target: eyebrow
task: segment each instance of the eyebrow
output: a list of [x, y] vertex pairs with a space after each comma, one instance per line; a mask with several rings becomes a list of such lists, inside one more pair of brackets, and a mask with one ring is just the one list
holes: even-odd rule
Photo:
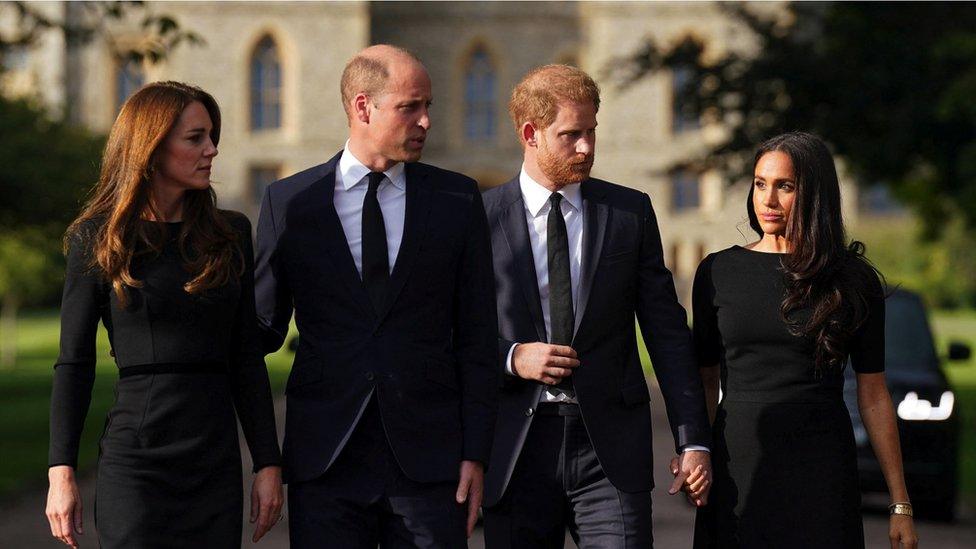
[[[772, 178], [771, 182], [786, 182], [795, 183], [795, 178]], [[764, 176], [754, 175], [754, 181], [759, 180], [764, 181], [762, 182], [767, 182], [767, 180]]]

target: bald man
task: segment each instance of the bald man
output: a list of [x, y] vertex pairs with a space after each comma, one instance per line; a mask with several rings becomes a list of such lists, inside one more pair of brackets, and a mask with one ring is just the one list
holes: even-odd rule
[[350, 128], [345, 148], [328, 161], [270, 185], [264, 197], [258, 227], [256, 282], [258, 314], [270, 353], [283, 344], [294, 311], [300, 339], [286, 391], [287, 409], [284, 445], [285, 478], [289, 485], [289, 522], [292, 547], [464, 547], [475, 522], [482, 495], [484, 468], [490, 451], [498, 375], [492, 359], [497, 338], [491, 254], [487, 222], [475, 180], [419, 162], [430, 126], [431, 82], [423, 65], [407, 51], [383, 45], [367, 48], [350, 60], [342, 74], [341, 93]]

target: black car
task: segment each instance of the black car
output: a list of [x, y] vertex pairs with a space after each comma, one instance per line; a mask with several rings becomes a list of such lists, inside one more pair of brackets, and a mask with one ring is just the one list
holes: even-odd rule
[[[952, 520], [957, 499], [958, 453], [961, 421], [953, 392], [943, 371], [935, 348], [924, 305], [917, 294], [897, 289], [886, 299], [885, 348], [886, 380], [896, 411], [907, 487], [917, 516], [946, 520]], [[886, 492], [887, 488], [858, 411], [854, 374], [849, 366], [846, 370], [845, 400], [851, 415], [858, 452], [858, 466], [862, 492]], [[963, 344], [951, 343], [947, 360], [967, 360], [971, 349]]]

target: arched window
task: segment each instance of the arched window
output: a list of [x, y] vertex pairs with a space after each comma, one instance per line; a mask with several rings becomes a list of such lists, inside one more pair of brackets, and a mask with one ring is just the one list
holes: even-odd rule
[[478, 46], [470, 55], [466, 66], [464, 78], [464, 110], [465, 138], [474, 141], [487, 141], [493, 139], [496, 134], [496, 73], [486, 48]]
[[281, 66], [278, 54], [278, 49], [274, 41], [269, 35], [260, 40], [254, 50], [250, 64], [250, 128], [256, 130], [277, 128], [281, 127]]
[[145, 83], [145, 78], [141, 63], [135, 59], [129, 58], [119, 63], [116, 71], [115, 88], [116, 110], [119, 110], [124, 102]]
[[674, 170], [671, 174], [671, 193], [672, 211], [676, 213], [681, 213], [696, 210], [701, 206], [701, 187], [699, 174], [691, 169], [682, 168]]
[[678, 133], [699, 128], [699, 121], [696, 115], [690, 111], [691, 105], [684, 95], [694, 83], [694, 70], [689, 66], [677, 66], [672, 69], [672, 133]]

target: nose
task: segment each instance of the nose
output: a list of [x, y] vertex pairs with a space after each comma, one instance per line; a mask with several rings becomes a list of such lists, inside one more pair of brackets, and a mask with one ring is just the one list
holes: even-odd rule
[[213, 141], [208, 139], [208, 143], [207, 147], [204, 152], [204, 156], [208, 158], [214, 157], [218, 154], [218, 150], [216, 146]]
[[418, 125], [426, 131], [430, 130], [431, 124], [430, 117], [429, 108], [425, 106], [418, 121]]
[[595, 146], [595, 138], [592, 136], [587, 136], [578, 140], [576, 144], [576, 153], [588, 156], [594, 153]]
[[761, 194], [762, 203], [769, 208], [773, 208], [778, 205], [778, 198], [775, 189], [769, 189]]

